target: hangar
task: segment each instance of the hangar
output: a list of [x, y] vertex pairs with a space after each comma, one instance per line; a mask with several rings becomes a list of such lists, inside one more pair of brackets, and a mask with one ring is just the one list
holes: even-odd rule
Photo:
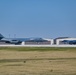
[[76, 45], [76, 38], [66, 37], [61, 37], [54, 39], [54, 44], [59, 45], [65, 45], [63, 44], [68, 45]]

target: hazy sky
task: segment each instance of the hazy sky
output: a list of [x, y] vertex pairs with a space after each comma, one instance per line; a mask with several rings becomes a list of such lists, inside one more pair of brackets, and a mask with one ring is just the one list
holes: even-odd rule
[[1, 32], [4, 36], [8, 37], [10, 33], [10, 37], [14, 37], [14, 34], [16, 34], [16, 37], [41, 37], [48, 38], [65, 37], [76, 37], [76, 0], [0, 0], [0, 34]]

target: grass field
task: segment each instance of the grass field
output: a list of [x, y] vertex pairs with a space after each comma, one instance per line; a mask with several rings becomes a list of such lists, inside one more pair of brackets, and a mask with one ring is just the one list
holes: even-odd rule
[[44, 47], [46, 48], [42, 47], [41, 48], [39, 47], [18, 47], [20, 48], [16, 47], [0, 47], [0, 75], [76, 75], [76, 48], [56, 48]]

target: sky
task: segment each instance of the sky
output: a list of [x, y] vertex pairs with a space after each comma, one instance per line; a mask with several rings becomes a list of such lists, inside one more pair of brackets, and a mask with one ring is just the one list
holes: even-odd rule
[[26, 38], [29, 37], [36, 37], [49, 38], [66, 37], [76, 37], [76, 0], [0, 0], [0, 33], [4, 35], [5, 37], [9, 37], [10, 34], [10, 37], [22, 37], [20, 38], [24, 37]]

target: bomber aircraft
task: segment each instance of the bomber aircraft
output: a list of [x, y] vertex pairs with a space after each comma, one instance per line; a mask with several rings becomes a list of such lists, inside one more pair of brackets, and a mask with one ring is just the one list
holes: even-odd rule
[[5, 38], [1, 33], [0, 36], [0, 42], [3, 42], [11, 44], [18, 44], [22, 43], [22, 41], [30, 40], [30, 38]]
[[31, 42], [31, 41], [35, 42], [39, 42], [48, 41], [42, 38], [5, 38], [1, 33], [0, 36], [0, 42], [4, 42], [10, 44], [21, 44], [24, 40], [24, 42], [27, 41]]

